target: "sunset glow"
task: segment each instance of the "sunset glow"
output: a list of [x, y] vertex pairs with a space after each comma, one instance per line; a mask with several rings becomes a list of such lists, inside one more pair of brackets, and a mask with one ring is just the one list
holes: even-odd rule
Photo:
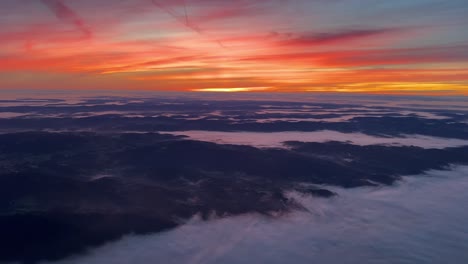
[[269, 89], [272, 87], [238, 87], [234, 88], [208, 88], [194, 89], [191, 91], [202, 92], [240, 92], [259, 91], [264, 91]]
[[0, 89], [23, 89], [148, 90], [215, 92], [339, 92], [468, 95], [468, 20], [466, 16], [468, 6], [464, 0], [443, 1], [429, 0], [405, 1], [345, 1], [273, 0], [261, 1], [243, 0], [227, 1], [205, 0], [128, 0], [124, 1], [96, 0], [73, 1], [69, 0], [2, 0], [0, 7]]

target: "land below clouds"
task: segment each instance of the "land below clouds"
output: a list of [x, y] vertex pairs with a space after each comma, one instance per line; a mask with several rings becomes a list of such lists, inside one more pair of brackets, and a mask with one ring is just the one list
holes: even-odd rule
[[237, 145], [224, 145], [187, 139], [177, 136], [154, 133], [61, 133], [27, 132], [0, 135], [0, 228], [2, 235], [0, 242], [3, 249], [0, 261], [20, 261], [32, 263], [42, 260], [55, 260], [82, 252], [91, 247], [115, 240], [128, 233], [152, 233], [176, 227], [198, 213], [204, 220], [214, 215], [223, 217], [255, 212], [274, 218], [295, 210], [307, 210], [301, 203], [285, 194], [291, 190], [318, 197], [329, 197], [336, 194], [328, 186], [339, 186], [347, 188], [362, 186], [389, 185], [400, 179], [402, 175], [414, 175], [430, 169], [443, 169], [452, 164], [468, 164], [468, 147], [457, 147], [438, 149], [426, 149], [417, 147], [372, 145], [363, 146], [340, 142], [286, 142], [288, 149], [270, 148], [259, 148]]
[[[292, 214], [314, 210], [297, 197], [288, 195], [292, 192], [314, 199], [332, 201], [341, 195], [336, 188], [359, 189], [354, 187], [392, 185], [404, 175], [415, 175], [431, 169], [448, 169], [449, 164], [468, 164], [468, 129], [466, 100], [462, 98], [370, 97], [336, 98], [311, 98], [304, 95], [297, 101], [259, 100], [258, 96], [243, 95], [237, 100], [218, 100], [209, 95], [198, 97], [191, 95], [176, 96], [72, 97], [67, 93], [63, 99], [32, 98], [0, 100], [0, 210], [0, 261], [35, 263], [44, 260], [55, 260], [78, 254], [129, 234], [159, 233], [183, 226], [196, 215], [205, 220], [213, 218], [230, 219], [235, 216], [261, 215], [266, 219], [284, 219]], [[281, 95], [281, 100], [287, 99], [294, 95]]]
[[[7, 133], [19, 131], [41, 130], [56, 131], [82, 131], [121, 132], [129, 131], [150, 132], [166, 131], [170, 132], [195, 130], [214, 131], [282, 132], [287, 131], [302, 131], [306, 132], [328, 130], [346, 133], [362, 133], [383, 136], [421, 135], [457, 139], [468, 139], [468, 109], [462, 107], [454, 109], [443, 109], [434, 106], [432, 102], [426, 102], [422, 106], [418, 104], [397, 106], [369, 101], [364, 104], [307, 102], [245, 101], [220, 101], [156, 98], [88, 98], [88, 99], [72, 103], [51, 100], [42, 101], [37, 105], [32, 104], [30, 100], [22, 101], [0, 101], [0, 132]], [[446, 108], [450, 108], [452, 102], [448, 101]]]

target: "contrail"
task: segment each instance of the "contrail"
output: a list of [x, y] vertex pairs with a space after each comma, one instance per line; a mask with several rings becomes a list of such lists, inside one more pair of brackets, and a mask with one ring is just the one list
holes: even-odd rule
[[[207, 37], [205, 33], [196, 25], [190, 22], [189, 19], [185, 0], [183, 0], [184, 10], [184, 16], [179, 15], [175, 10], [163, 4], [156, 0], [152, 0], [153, 4], [163, 11], [168, 14], [176, 20], [187, 28], [196, 33], [202, 36]], [[220, 47], [225, 48], [226, 48], [220, 40], [214, 40]]]
[[185, 1], [184, 0], [184, 5], [185, 17], [183, 18], [179, 15], [173, 9], [162, 4], [156, 0], [152, 0], [153, 4], [155, 5], [166, 13], [168, 14], [180, 23], [186, 27], [197, 33], [203, 36], [203, 32], [196, 26], [189, 22], [186, 8]]
[[187, 8], [185, 0], [183, 0], [184, 8], [185, 18], [186, 24], [189, 24], [188, 16], [187, 12]]
[[70, 8], [61, 0], [40, 0], [45, 5], [54, 13], [56, 17], [66, 22], [71, 23], [80, 31], [83, 33], [86, 38], [92, 37], [92, 32], [85, 22], [81, 19], [79, 15], [77, 14]]

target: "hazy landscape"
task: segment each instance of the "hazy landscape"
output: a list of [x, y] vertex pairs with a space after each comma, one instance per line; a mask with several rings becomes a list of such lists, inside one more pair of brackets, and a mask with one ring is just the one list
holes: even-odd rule
[[[468, 160], [468, 107], [464, 98], [446, 99], [447, 108], [438, 107], [441, 98], [401, 97], [398, 105], [392, 102], [395, 97], [375, 96], [336, 96], [336, 102], [323, 103], [320, 95], [302, 100], [284, 95], [282, 100], [259, 100], [253, 95], [232, 96], [229, 101], [214, 97], [209, 99], [192, 94], [140, 94], [108, 97], [76, 93], [72, 101], [46, 92], [37, 98], [20, 98], [0, 101], [0, 128], [1, 201], [0, 206], [2, 261], [85, 263], [130, 263], [162, 258], [168, 263], [236, 263], [244, 261], [283, 263], [288, 260], [298, 263], [308, 263], [315, 259], [330, 263], [352, 263], [372, 259], [377, 262], [408, 263], [415, 261], [437, 263], [466, 256], [467, 228], [462, 224], [466, 216], [461, 205], [468, 201], [464, 192]], [[334, 260], [336, 254], [347, 256], [345, 260]]]

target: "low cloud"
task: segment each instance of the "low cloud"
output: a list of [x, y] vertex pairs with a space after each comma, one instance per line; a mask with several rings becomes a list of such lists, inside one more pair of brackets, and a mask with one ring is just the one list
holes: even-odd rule
[[307, 208], [308, 212], [296, 212], [276, 218], [270, 218], [254, 214], [207, 221], [202, 221], [196, 217], [184, 225], [171, 231], [145, 236], [128, 236], [119, 241], [97, 248], [85, 256], [79, 256], [55, 263], [65, 264], [86, 263], [114, 263], [119, 264], [156, 262], [185, 264], [210, 263], [333, 263], [455, 263], [468, 258], [466, 247], [468, 243], [466, 220], [468, 214], [461, 205], [468, 203], [468, 177], [468, 167], [460, 166], [448, 171], [430, 171], [423, 175], [407, 177], [397, 185], [383, 188], [360, 188], [350, 189], [334, 188], [338, 196], [330, 199], [316, 198], [290, 193]]
[[327, 130], [322, 131], [306, 132], [295, 131], [277, 132], [233, 132], [211, 131], [190, 131], [170, 132], [170, 134], [177, 135], [184, 135], [194, 140], [206, 141], [221, 144], [248, 145], [263, 148], [271, 147], [278, 148], [286, 148], [283, 142], [289, 141], [312, 142], [321, 142], [334, 141], [347, 142], [358, 145], [381, 145], [404, 146], [414, 146], [424, 148], [430, 148], [441, 149], [451, 147], [468, 146], [468, 140], [435, 137], [419, 135], [407, 135], [404, 137], [380, 137], [359, 133], [345, 133]]

